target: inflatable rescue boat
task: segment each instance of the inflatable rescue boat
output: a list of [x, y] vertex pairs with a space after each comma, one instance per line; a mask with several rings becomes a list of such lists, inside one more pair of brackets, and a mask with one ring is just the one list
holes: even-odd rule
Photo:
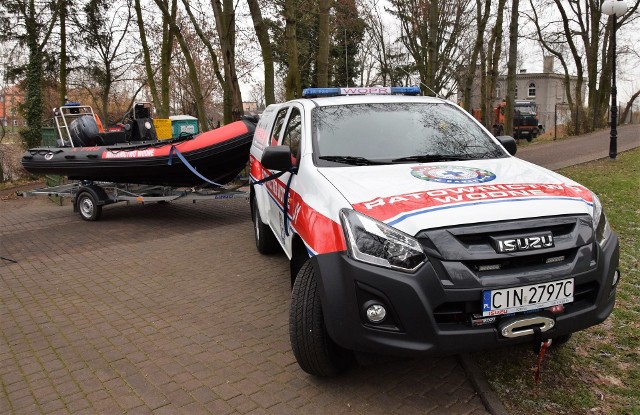
[[124, 131], [110, 132], [99, 132], [93, 113], [78, 113], [74, 120], [68, 124], [65, 119], [65, 107], [61, 107], [61, 123], [56, 119], [58, 127], [58, 147], [33, 147], [23, 154], [22, 166], [31, 174], [52, 174], [66, 176], [70, 179], [119, 183], [148, 184], [181, 187], [193, 187], [209, 183], [223, 185], [233, 180], [247, 164], [256, 120], [247, 118], [198, 135], [185, 135], [171, 140], [157, 140], [150, 117], [133, 117]]

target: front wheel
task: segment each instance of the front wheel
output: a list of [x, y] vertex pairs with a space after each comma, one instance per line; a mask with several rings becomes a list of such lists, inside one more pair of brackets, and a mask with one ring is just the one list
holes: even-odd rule
[[97, 204], [96, 198], [89, 192], [86, 191], [79, 194], [76, 201], [78, 210], [82, 219], [88, 221], [96, 221], [100, 218], [102, 211], [102, 206]]
[[328, 335], [324, 322], [320, 295], [313, 266], [308, 260], [299, 271], [292, 290], [289, 320], [289, 331], [292, 348], [297, 362], [304, 371], [315, 376], [326, 377], [335, 376], [348, 369], [354, 359], [352, 353], [339, 347]]

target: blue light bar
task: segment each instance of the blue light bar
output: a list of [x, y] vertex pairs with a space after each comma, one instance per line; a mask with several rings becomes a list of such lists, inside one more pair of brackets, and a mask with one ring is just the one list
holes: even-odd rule
[[311, 98], [312, 97], [322, 97], [346, 95], [389, 95], [393, 94], [398, 95], [420, 95], [420, 87], [412, 86], [414, 87], [359, 87], [309, 88], [303, 89], [303, 97]]

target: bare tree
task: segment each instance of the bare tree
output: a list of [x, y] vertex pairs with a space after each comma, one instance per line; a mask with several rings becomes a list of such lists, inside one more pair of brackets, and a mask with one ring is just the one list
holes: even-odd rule
[[633, 109], [633, 104], [635, 101], [640, 95], [640, 90], [637, 90], [630, 98], [625, 107], [622, 113], [620, 118], [621, 122], [625, 122], [631, 109], [632, 107]]
[[265, 100], [266, 106], [275, 102], [275, 95], [274, 76], [275, 78], [273, 52], [267, 27], [264, 20], [257, 0], [247, 0], [255, 31], [260, 45], [264, 68], [264, 86]]
[[470, 113], [472, 104], [471, 101], [471, 97], [473, 81], [476, 77], [477, 67], [477, 61], [484, 43], [486, 26], [490, 16], [491, 6], [491, 1], [484, 1], [476, 0], [476, 36], [468, 66], [463, 81], [463, 108]]
[[[170, 88], [171, 60], [175, 36], [173, 29], [177, 13], [177, 0], [172, 0], [170, 8], [169, 16], [162, 15], [161, 28], [161, 39], [160, 54], [158, 60], [158, 64], [154, 66], [152, 62], [151, 51], [147, 37], [147, 27], [144, 22], [143, 13], [140, 0], [135, 0], [135, 9], [137, 21], [139, 37], [141, 44], [147, 83], [159, 118], [168, 118], [170, 114]], [[160, 74], [160, 87], [158, 88], [156, 81], [156, 74], [159, 70]]]
[[287, 56], [288, 70], [285, 81], [286, 95], [287, 100], [301, 96], [301, 80], [299, 68], [298, 56], [297, 33], [296, 35], [297, 25], [297, 0], [284, 0], [284, 14], [286, 22], [285, 30], [285, 34], [287, 49]]
[[463, 55], [465, 50], [466, 35], [466, 29], [471, 23], [473, 14], [470, 0], [445, 1], [441, 2], [421, 0], [391, 0], [391, 13], [399, 20], [402, 32], [401, 37], [402, 42], [414, 60], [416, 70], [420, 76], [423, 92], [431, 95], [430, 88], [440, 95], [446, 91], [452, 91], [461, 65]]
[[331, 0], [318, 0], [319, 10], [318, 44], [317, 63], [317, 87], [327, 87], [329, 80], [329, 52], [331, 40], [330, 25], [330, 18]]
[[509, 136], [513, 136], [514, 107], [516, 82], [516, 67], [518, 51], [517, 42], [518, 44], [518, 22], [519, 0], [512, 0], [512, 6], [509, 30], [509, 50], [507, 68], [507, 77], [506, 100], [505, 112], [504, 133]]
[[161, 11], [163, 15], [167, 20], [176, 37], [188, 68], [189, 78], [193, 86], [194, 98], [198, 120], [202, 130], [206, 132], [209, 128], [209, 124], [205, 106], [204, 99], [196, 66], [189, 49], [189, 46], [182, 32], [174, 19], [171, 19], [171, 14], [169, 10], [169, 5], [167, 0], [154, 0], [154, 1]]
[[[601, 10], [601, 1], [569, 0], [540, 0], [534, 4], [534, 0], [530, 0], [532, 13], [529, 17], [536, 27], [538, 40], [545, 50], [557, 57], [564, 69], [568, 100], [573, 109], [574, 99], [576, 109], [575, 130], [580, 133], [580, 123], [577, 118], [583, 110], [582, 89], [585, 82], [587, 86], [590, 115], [588, 122], [583, 123], [588, 131], [605, 124], [605, 111], [609, 99], [611, 84], [611, 26], [607, 25]], [[618, 20], [618, 28], [622, 27], [633, 20], [640, 5], [640, 0], [636, 0], [632, 4], [627, 13]], [[559, 19], [543, 22], [539, 19], [538, 10], [544, 10], [551, 7], [558, 14]], [[575, 65], [577, 76], [575, 95], [571, 96], [569, 89], [569, 70], [571, 65]]]
[[78, 32], [76, 36], [76, 48], [82, 48], [83, 70], [87, 77], [80, 79], [76, 86], [83, 86], [93, 98], [99, 109], [98, 113], [105, 122], [111, 121], [109, 111], [110, 97], [115, 83], [126, 81], [132, 66], [139, 53], [131, 50], [127, 42], [130, 33], [129, 29], [133, 16], [130, 2], [115, 2], [104, 0], [89, 0], [82, 9], [83, 13], [74, 15], [75, 25]]

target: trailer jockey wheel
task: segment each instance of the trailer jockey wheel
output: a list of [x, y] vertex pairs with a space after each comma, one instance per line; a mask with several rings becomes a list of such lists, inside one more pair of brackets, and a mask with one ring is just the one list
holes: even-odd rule
[[89, 192], [86, 191], [79, 194], [76, 201], [78, 211], [83, 220], [90, 221], [96, 221], [100, 218], [102, 211], [102, 206], [97, 204], [95, 197]]

